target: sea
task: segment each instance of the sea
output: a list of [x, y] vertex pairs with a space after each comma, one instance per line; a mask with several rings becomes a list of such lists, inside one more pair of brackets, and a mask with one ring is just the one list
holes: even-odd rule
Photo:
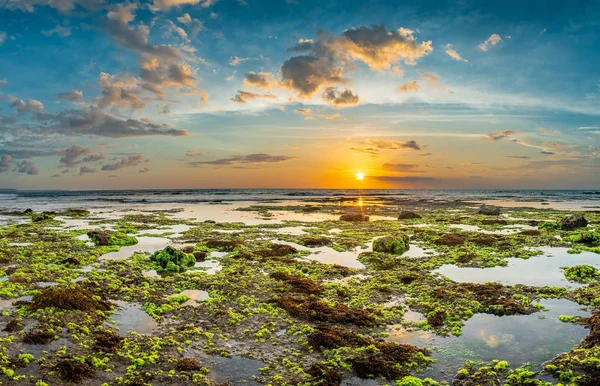
[[546, 207], [556, 209], [581, 210], [600, 210], [600, 191], [596, 190], [388, 190], [363, 189], [176, 189], [172, 190], [0, 190], [0, 210], [24, 210], [30, 208], [37, 211], [46, 210], [55, 210], [72, 207], [92, 209], [102, 209], [133, 205], [137, 207], [150, 206], [154, 204], [194, 204], [227, 202], [238, 203], [245, 202], [326, 201], [344, 198], [360, 198], [413, 199], [443, 201], [461, 201], [522, 207]]

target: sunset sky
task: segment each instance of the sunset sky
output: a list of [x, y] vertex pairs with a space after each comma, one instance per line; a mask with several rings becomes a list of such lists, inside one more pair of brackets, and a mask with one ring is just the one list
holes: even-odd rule
[[100, 0], [4, 0], [0, 2], [0, 188], [55, 189], [280, 187], [291, 188], [533, 188], [600, 189], [600, 1], [469, 1], [156, 0], [148, 2], [107, 2]]

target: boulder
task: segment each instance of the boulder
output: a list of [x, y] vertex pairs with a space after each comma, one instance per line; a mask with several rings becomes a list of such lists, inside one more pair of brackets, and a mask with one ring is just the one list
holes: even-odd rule
[[422, 217], [418, 214], [412, 211], [401, 211], [398, 216], [399, 221], [400, 220], [405, 219], [418, 219]]
[[587, 227], [588, 222], [583, 215], [579, 214], [572, 214], [574, 215], [567, 216], [560, 220], [560, 229], [563, 230], [570, 231], [574, 230], [578, 228]]
[[484, 205], [480, 207], [478, 214], [481, 214], [489, 216], [496, 216], [500, 215], [501, 212], [499, 207], [488, 205]]
[[369, 216], [359, 213], [346, 213], [348, 214], [343, 214], [339, 219], [340, 221], [357, 222], [365, 222], [369, 221]]
[[376, 239], [373, 243], [373, 252], [379, 252], [395, 254], [399, 255], [405, 252], [409, 249], [409, 237], [404, 235], [394, 237], [388, 236]]

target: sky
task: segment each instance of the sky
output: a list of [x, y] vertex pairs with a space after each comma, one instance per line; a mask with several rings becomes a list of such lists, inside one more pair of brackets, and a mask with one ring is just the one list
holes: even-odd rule
[[0, 189], [287, 188], [389, 188], [600, 189], [600, 1], [485, 1], [225, 0], [156, 0], [145, 2], [113, 2], [101, 0], [0, 0]]

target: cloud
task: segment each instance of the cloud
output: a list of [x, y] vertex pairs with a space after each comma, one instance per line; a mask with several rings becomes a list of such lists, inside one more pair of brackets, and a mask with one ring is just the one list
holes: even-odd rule
[[44, 111], [44, 106], [42, 102], [33, 99], [29, 99], [25, 101], [21, 99], [16, 99], [16, 98], [12, 100], [11, 108], [20, 114], [33, 113], [40, 113]]
[[145, 167], [137, 172], [140, 174], [144, 174], [150, 172], [150, 169], [146, 167]]
[[215, 4], [219, 0], [154, 0], [154, 8], [157, 10], [166, 10], [172, 7], [176, 7], [188, 5], [197, 5], [203, 8], [207, 8]]
[[409, 141], [403, 141], [389, 140], [373, 138], [368, 138], [355, 144], [350, 147], [351, 150], [366, 154], [372, 156], [378, 155], [381, 151], [388, 150], [403, 150], [408, 149], [417, 150], [421, 150], [422, 146], [413, 140]]
[[83, 95], [82, 91], [77, 90], [73, 90], [71, 91], [57, 94], [57, 99], [67, 101], [74, 104], [78, 104], [83, 102]]
[[420, 86], [417, 80], [413, 80], [406, 83], [402, 85], [397, 87], [396, 90], [400, 92], [415, 92], [419, 90]]
[[91, 162], [95, 162], [104, 159], [104, 154], [100, 152], [95, 153], [89, 148], [84, 147], [79, 145], [71, 145], [61, 151], [61, 157], [59, 161], [59, 166], [72, 167], [80, 163]]
[[419, 176], [368, 176], [367, 178], [378, 181], [385, 182], [401, 182], [410, 183], [431, 182], [438, 181], [438, 179], [433, 177]]
[[454, 49], [452, 44], [447, 44], [445, 48], [445, 51], [447, 55], [458, 61], [468, 62], [469, 61], [465, 59]]
[[187, 26], [187, 27], [190, 31], [192, 37], [195, 38], [198, 34], [198, 33], [204, 29], [204, 23], [201, 21], [197, 19], [192, 18], [188, 13], [186, 13], [180, 17], [177, 18], [178, 21], [183, 24]]
[[498, 141], [502, 139], [507, 138], [516, 132], [509, 130], [505, 130], [500, 132], [494, 133], [488, 133], [483, 136], [484, 139], [495, 141]]
[[3, 46], [7, 38], [7, 36], [6, 32], [0, 31], [0, 47]]
[[86, 166], [81, 166], [83, 167], [80, 167], [79, 175], [90, 174], [98, 172], [98, 170], [97, 169]]
[[124, 47], [138, 52], [166, 59], [176, 60], [180, 58], [180, 52], [175, 48], [165, 45], [154, 46], [148, 42], [150, 30], [146, 25], [140, 25], [136, 28], [129, 25], [130, 22], [134, 20], [137, 7], [136, 3], [127, 3], [126, 5], [118, 4], [114, 5], [107, 15], [108, 21], [104, 24], [111, 37], [118, 43]]
[[421, 171], [416, 170], [414, 170], [420, 166], [416, 164], [396, 164], [386, 163], [381, 166], [382, 170], [394, 172], [414, 172], [421, 173]]
[[241, 58], [237, 56], [231, 56], [229, 60], [229, 65], [233, 66], [237, 66], [241, 64], [243, 62], [249, 60], [249, 58]]
[[184, 130], [175, 129], [166, 124], [160, 124], [146, 118], [139, 119], [122, 119], [107, 113], [97, 110], [89, 108], [83, 108], [79, 110], [69, 110], [63, 111], [57, 114], [39, 114], [39, 119], [46, 124], [37, 130], [42, 130], [46, 133], [51, 133], [67, 135], [74, 135], [76, 134], [115, 138], [153, 136], [186, 136], [190, 134]]
[[295, 157], [285, 156], [275, 156], [262, 153], [257, 154], [252, 154], [244, 156], [233, 156], [229, 158], [219, 159], [211, 161], [199, 161], [191, 162], [187, 165], [191, 166], [200, 167], [208, 165], [219, 166], [232, 166], [250, 164], [265, 164], [278, 163], [285, 162], [290, 160], [295, 159]]
[[332, 120], [337, 119], [341, 117], [341, 114], [337, 113], [333, 114], [320, 114], [319, 116], [327, 120]]
[[281, 67], [282, 81], [283, 86], [298, 93], [301, 98], [310, 98], [322, 87], [338, 84], [342, 84], [348, 81], [343, 75], [343, 68], [339, 65], [335, 59], [327, 56], [320, 57], [315, 55], [305, 55], [293, 57], [285, 61]]
[[49, 30], [42, 30], [41, 33], [49, 37], [54, 35], [55, 34], [62, 37], [67, 37], [71, 35], [71, 30], [68, 28], [58, 25], [55, 26], [55, 27]]
[[301, 52], [310, 51], [315, 48], [315, 44], [313, 40], [311, 39], [299, 39], [293, 47], [288, 48], [288, 51], [295, 52]]
[[237, 94], [230, 100], [235, 101], [233, 102], [244, 104], [242, 103], [247, 103], [248, 100], [260, 99], [263, 98], [272, 99], [276, 99], [275, 95], [269, 93], [265, 94], [259, 94], [248, 91], [240, 90], [238, 90]]
[[166, 27], [169, 33], [174, 34], [180, 37], [185, 41], [189, 41], [188, 35], [184, 29], [176, 25], [176, 24], [169, 20], [167, 20], [166, 23]]
[[14, 161], [12, 156], [7, 154], [3, 154], [0, 158], [0, 173], [5, 172], [7, 172], [10, 168]]
[[296, 108], [294, 111], [301, 114], [306, 115], [310, 114], [311, 113], [311, 109], [309, 108]]
[[278, 86], [278, 81], [273, 78], [272, 74], [265, 72], [256, 73], [254, 72], [249, 72], [244, 75], [244, 84], [249, 86], [253, 86], [259, 88], [268, 89], [273, 88]]
[[346, 89], [339, 93], [335, 87], [327, 87], [322, 96], [324, 101], [335, 107], [344, 107], [352, 105], [355, 105], [359, 103], [359, 99], [358, 95], [354, 95], [351, 89]]
[[17, 163], [17, 172], [29, 175], [37, 175], [39, 174], [39, 170], [37, 168], [34, 164], [32, 160], [25, 159]]
[[420, 74], [422, 77], [426, 79], [429, 84], [433, 87], [438, 89], [441, 91], [445, 91], [446, 89], [441, 83], [439, 80], [439, 77], [433, 74], [426, 71], [421, 71]]
[[112, 164], [106, 164], [102, 166], [101, 171], [113, 171], [118, 170], [124, 168], [135, 166], [141, 163], [143, 155], [139, 154], [135, 154], [124, 157], [120, 159], [116, 162]]
[[346, 29], [340, 36], [334, 36], [325, 32], [320, 32], [316, 41], [301, 40], [290, 50], [295, 51], [308, 51], [303, 55], [291, 57], [283, 63], [280, 70], [281, 74], [280, 87], [296, 92], [300, 98], [310, 98], [321, 89], [347, 83], [349, 79], [344, 76], [346, 71], [354, 69], [353, 61], [360, 61], [366, 64], [371, 68], [380, 71], [391, 70], [395, 73], [403, 71], [397, 66], [402, 62], [409, 65], [416, 65], [416, 60], [432, 52], [431, 41], [418, 43], [413, 35], [413, 31], [403, 28], [393, 31], [387, 31], [384, 26], [361, 27]]
[[190, 158], [194, 158], [203, 156], [203, 153], [198, 151], [186, 151], [185, 153], [186, 157]]
[[361, 27], [348, 29], [343, 32], [341, 37], [334, 38], [325, 44], [341, 56], [359, 60], [363, 62], [373, 69], [381, 71], [388, 69], [393, 65], [402, 61], [408, 65], [415, 65], [417, 59], [427, 55], [433, 51], [430, 41], [418, 43], [413, 35], [413, 31], [403, 28], [393, 31], [387, 31], [384, 26], [374, 26], [370, 27], [362, 26]]
[[480, 50], [484, 51], [488, 51], [488, 49], [494, 46], [503, 40], [499, 34], [492, 34], [488, 39], [478, 46]]
[[509, 155], [505, 157], [508, 157], [506, 158], [521, 159], [530, 159], [530, 157], [526, 156], [519, 156], [513, 155]]
[[118, 108], [141, 109], [147, 104], [141, 99], [139, 95], [141, 91], [138, 87], [139, 83], [137, 79], [129, 75], [113, 75], [103, 72], [101, 72], [98, 82], [102, 88], [102, 92], [95, 100], [99, 108]]
[[63, 13], [67, 13], [79, 7], [81, 7], [87, 10], [99, 10], [104, 3], [104, 0], [9, 0], [11, 1], [6, 1], [0, 4], [0, 8], [5, 8], [9, 10], [17, 10], [25, 12], [33, 12], [37, 6], [48, 6], [57, 10]]
[[547, 155], [554, 155], [555, 153], [556, 152], [548, 151], [541, 151], [540, 154]]

